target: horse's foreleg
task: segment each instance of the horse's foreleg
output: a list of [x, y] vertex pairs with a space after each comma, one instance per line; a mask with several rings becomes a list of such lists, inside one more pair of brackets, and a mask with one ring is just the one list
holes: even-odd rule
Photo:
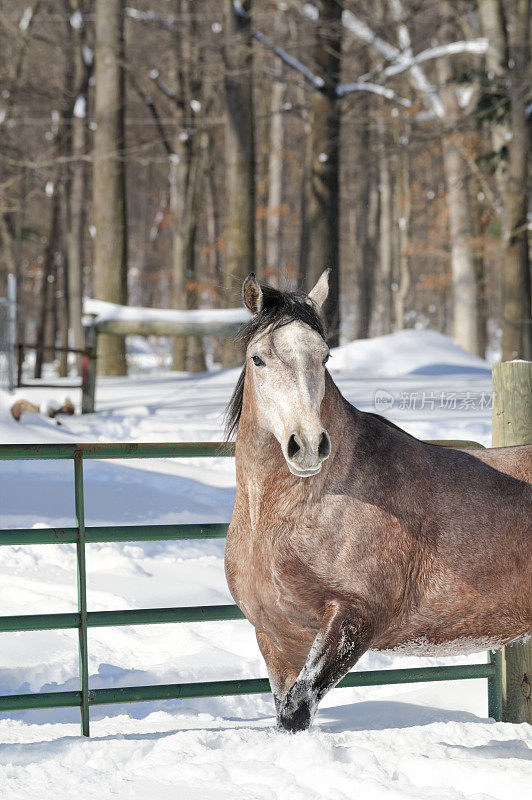
[[277, 718], [279, 723], [279, 713], [283, 698], [294, 683], [301, 669], [302, 659], [298, 666], [290, 665], [289, 661], [284, 653], [262, 632], [256, 630], [256, 636], [258, 644], [265, 661], [268, 673], [276, 710]]
[[334, 601], [327, 606], [320, 629], [312, 645], [305, 664], [294, 683], [281, 701], [278, 713], [278, 721], [281, 727], [290, 732], [295, 732], [307, 729], [310, 725], [318, 704], [327, 691], [335, 686], [369, 647], [374, 635], [374, 627], [371, 621], [371, 615], [350, 605]]

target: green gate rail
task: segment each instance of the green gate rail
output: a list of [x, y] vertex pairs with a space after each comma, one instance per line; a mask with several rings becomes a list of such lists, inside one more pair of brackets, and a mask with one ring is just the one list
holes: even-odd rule
[[[80, 707], [82, 735], [89, 736], [89, 707], [93, 705], [270, 692], [268, 678], [230, 680], [114, 688], [90, 689], [88, 669], [88, 628], [97, 627], [245, 619], [237, 605], [225, 605], [90, 612], [87, 608], [85, 550], [87, 543], [225, 538], [228, 526], [224, 523], [169, 525], [85, 526], [84, 508], [83, 461], [87, 459], [174, 458], [193, 457], [234, 457], [234, 445], [214, 442], [191, 443], [4, 444], [0, 445], [0, 460], [73, 460], [76, 522], [76, 527], [0, 530], [0, 545], [26, 545], [68, 543], [76, 545], [77, 559], [78, 612], [4, 616], [0, 616], [0, 632], [77, 629], [79, 640], [79, 691], [67, 691], [17, 694], [0, 696], [0, 711], [70, 707]], [[447, 666], [350, 672], [339, 682], [338, 687], [352, 687], [480, 678], [488, 679], [488, 698], [489, 716], [501, 720], [502, 702], [502, 665], [500, 652], [489, 652], [487, 663]], [[480, 444], [466, 440], [441, 441], [429, 440], [431, 444], [457, 448], [480, 448]]]

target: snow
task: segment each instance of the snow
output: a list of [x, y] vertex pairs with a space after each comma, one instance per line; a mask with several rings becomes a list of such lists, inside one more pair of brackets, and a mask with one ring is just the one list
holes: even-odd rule
[[84, 119], [86, 116], [86, 98], [82, 95], [78, 95], [75, 102], [73, 110], [73, 116], [77, 118]]
[[[82, 50], [83, 61], [86, 66], [92, 66], [94, 58], [94, 54], [91, 48], [86, 45], [83, 45]], [[93, 85], [91, 83], [92, 75], [90, 80], [89, 78], [89, 85]]]
[[[532, 778], [531, 727], [488, 721], [485, 680], [333, 690], [322, 702], [312, 731], [291, 737], [275, 731], [273, 703], [269, 695], [210, 698], [91, 708], [91, 740], [79, 737], [78, 709], [56, 709], [0, 714], [0, 795], [8, 800], [61, 799], [75, 794], [82, 798], [233, 798], [269, 800], [328, 798], [447, 800], [508, 800], [527, 796]], [[333, 351], [329, 369], [345, 395], [362, 410], [375, 410], [376, 395], [393, 400], [385, 415], [421, 438], [471, 438], [489, 445], [491, 434], [491, 409], [483, 404], [430, 402], [430, 397], [488, 397], [491, 389], [489, 364], [462, 350], [454, 340], [432, 331], [407, 330], [390, 336], [350, 343]], [[45, 415], [26, 413], [17, 424], [9, 413], [13, 397], [0, 392], [0, 436], [2, 442], [151, 441], [219, 440], [222, 434], [222, 412], [236, 380], [238, 369], [195, 375], [164, 372], [98, 380], [96, 415], [62, 417], [60, 427]], [[250, 625], [245, 621], [89, 629], [90, 687], [115, 686], [265, 676], [265, 669]], [[234, 497], [233, 459], [163, 459], [142, 461], [90, 461], [85, 464], [86, 518], [88, 525], [229, 521]], [[223, 568], [223, 540], [89, 545], [87, 551], [89, 610], [231, 603]], [[75, 551], [71, 545], [0, 547], [0, 615], [76, 611]], [[71, 462], [0, 462], [0, 527], [65, 526], [74, 523], [73, 470]], [[77, 689], [77, 632], [0, 633], [0, 693]], [[419, 658], [391, 653], [366, 653], [357, 670], [484, 661], [485, 655]], [[18, 393], [45, 409], [68, 393], [79, 407], [79, 390], [25, 388]], [[116, 313], [101, 305], [99, 313]], [[149, 360], [148, 341], [142, 356]]]
[[490, 366], [482, 359], [462, 349], [456, 341], [436, 331], [429, 330], [421, 332], [409, 329], [390, 335], [352, 342], [333, 351], [330, 369], [349, 370], [355, 363], [357, 370], [365, 370], [373, 376], [394, 376], [420, 373], [421, 369], [426, 374], [437, 374], [442, 371], [463, 372], [476, 372], [481, 371], [486, 374], [491, 374]]
[[249, 320], [249, 314], [244, 308], [220, 309], [201, 309], [184, 311], [169, 309], [158, 309], [129, 306], [125, 306], [94, 299], [84, 299], [84, 314], [95, 316], [95, 323], [121, 320], [140, 323], [152, 321], [159, 322], [194, 323], [200, 324], [217, 323], [241, 324]]
[[69, 21], [72, 28], [78, 30], [82, 28], [83, 24], [83, 17], [79, 9], [76, 9], [70, 17]]
[[[395, 718], [393, 702], [389, 710], [396, 728], [382, 729], [383, 718], [375, 718], [370, 707], [362, 710], [362, 721], [370, 725], [369, 730], [352, 729], [342, 714], [331, 718], [327, 729], [291, 737], [270, 731], [261, 720], [244, 724], [207, 714], [185, 716], [177, 723], [173, 716], [159, 712], [144, 720], [146, 733], [139, 738], [127, 717], [100, 724], [94, 738], [83, 743], [76, 739], [74, 726], [65, 726], [64, 735], [47, 744], [43, 740], [53, 732], [31, 729], [33, 742], [20, 744], [20, 728], [11, 728], [12, 741], [4, 746], [0, 766], [4, 797], [70, 797], [77, 794], [85, 800], [111, 797], [160, 800], [175, 797], [186, 800], [273, 799], [316, 800], [366, 797], [376, 800], [398, 798], [442, 799], [471, 797], [475, 800], [506, 797], [525, 798], [530, 787], [531, 765], [528, 756], [526, 725], [480, 725], [465, 718], [406, 727]], [[117, 733], [117, 722], [124, 734]]]
[[25, 32], [28, 28], [32, 20], [33, 16], [33, 8], [29, 6], [25, 8], [25, 9], [19, 23], [19, 31]]

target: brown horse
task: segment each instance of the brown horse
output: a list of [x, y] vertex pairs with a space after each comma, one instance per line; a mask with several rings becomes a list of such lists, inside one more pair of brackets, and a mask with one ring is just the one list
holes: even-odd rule
[[258, 284], [252, 274], [244, 282], [243, 296], [252, 318], [243, 332], [247, 358], [228, 410], [228, 431], [236, 430], [236, 500], [226, 544], [226, 574], [232, 596], [256, 629], [258, 643], [266, 662], [276, 706], [278, 726], [292, 732], [309, 728], [320, 698], [348, 672], [366, 650], [394, 650], [422, 655], [467, 652], [502, 646], [532, 631], [532, 445], [471, 453], [423, 443], [375, 414], [361, 412], [344, 399], [324, 366], [329, 355], [319, 311], [328, 293], [328, 273], [324, 273], [309, 295], [281, 292]]

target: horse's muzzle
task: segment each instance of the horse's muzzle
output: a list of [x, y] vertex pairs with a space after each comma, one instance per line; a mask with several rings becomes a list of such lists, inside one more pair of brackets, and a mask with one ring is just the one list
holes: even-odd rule
[[330, 438], [326, 430], [322, 429], [315, 435], [306, 435], [301, 431], [296, 431], [289, 436], [284, 455], [291, 473], [298, 477], [309, 477], [320, 472], [323, 462], [329, 457], [331, 450]]

